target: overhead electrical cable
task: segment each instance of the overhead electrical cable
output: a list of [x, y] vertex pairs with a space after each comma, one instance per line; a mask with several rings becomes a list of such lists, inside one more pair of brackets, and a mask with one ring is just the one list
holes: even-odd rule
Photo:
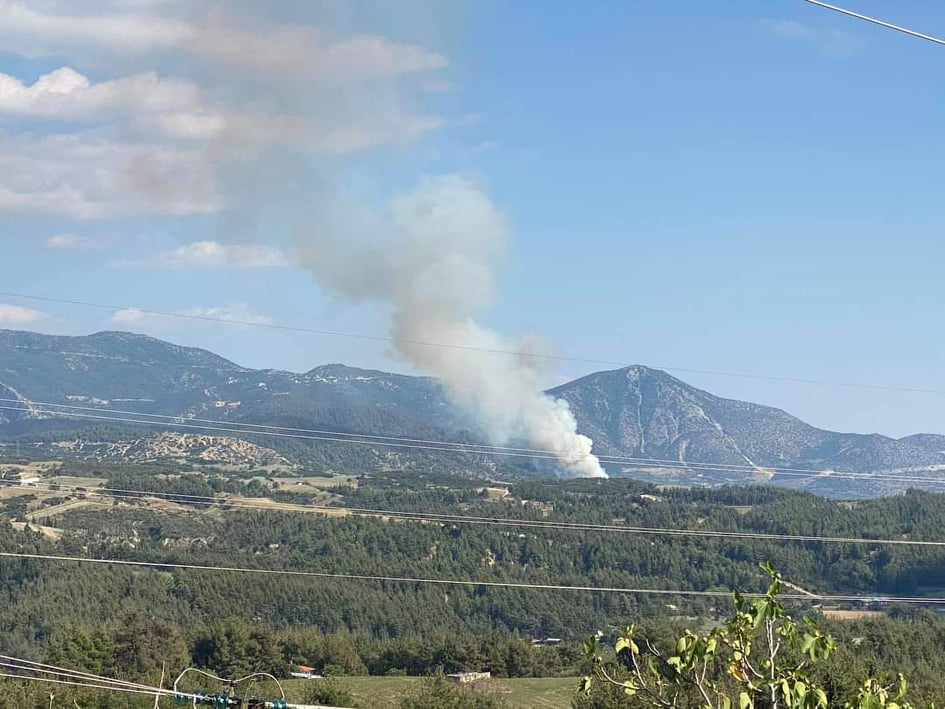
[[940, 45], [945, 45], [945, 39], [940, 38], [910, 29], [863, 14], [838, 6], [826, 3], [819, 0], [804, 0], [810, 4], [883, 27]]
[[0, 677], [19, 680], [38, 681], [48, 683], [109, 691], [114, 691], [153, 696], [157, 694], [169, 695], [166, 690], [125, 687], [107, 684], [97, 684], [90, 682], [80, 682], [80, 681], [30, 675], [17, 674], [0, 672]]
[[[504, 456], [558, 461], [569, 460], [568, 456], [541, 452], [536, 449], [536, 453], [518, 452], [514, 449], [491, 450], [485, 445], [432, 442], [431, 444], [401, 443], [395, 440], [364, 440], [356, 434], [311, 435], [228, 427], [242, 424], [226, 424], [222, 426], [186, 423], [190, 419], [179, 419], [172, 421], [158, 421], [132, 417], [110, 416], [107, 410], [100, 414], [33, 408], [30, 412], [90, 420], [164, 427], [232, 434], [255, 435], [371, 446], [470, 454]], [[698, 473], [713, 472], [729, 474], [744, 473], [800, 477], [841, 478], [845, 480], [881, 480], [919, 483], [929, 485], [945, 485], [945, 478], [935, 479], [912, 475], [847, 471], [785, 468], [761, 466], [755, 467], [642, 458], [607, 456], [598, 456], [601, 461], [639, 470], [667, 469]], [[0, 410], [25, 411], [22, 407], [0, 405]]]
[[11, 669], [17, 669], [65, 677], [72, 679], [92, 681], [100, 683], [133, 688], [152, 690], [150, 686], [145, 684], [107, 677], [77, 670], [73, 670], [57, 666], [4, 655], [0, 655], [0, 667]]
[[[813, 535], [784, 534], [760, 532], [655, 527], [632, 525], [608, 525], [549, 520], [537, 520], [404, 511], [281, 502], [279, 506], [254, 502], [246, 497], [235, 500], [231, 498], [98, 487], [92, 488], [54, 484], [31, 483], [26, 489], [67, 490], [92, 492], [114, 498], [147, 502], [149, 498], [182, 504], [192, 503], [214, 505], [226, 508], [264, 512], [309, 512], [329, 515], [341, 513], [345, 515], [433, 523], [444, 523], [510, 527], [531, 529], [652, 535], [808, 543], [828, 543], [936, 547], [945, 547], [945, 541]], [[33, 522], [40, 525], [46, 515], [40, 510], [33, 514]], [[0, 481], [0, 484], [19, 485], [16, 481]]]
[[[332, 436], [332, 440], [350, 439], [354, 442], [373, 440], [423, 444], [470, 454], [534, 454], [558, 460], [578, 460], [584, 457], [583, 453], [558, 452], [550, 449], [504, 446], [458, 441], [451, 441], [347, 432], [328, 429], [301, 428], [186, 416], [137, 412], [132, 410], [55, 403], [22, 398], [0, 397], [0, 409], [48, 414], [68, 415], [73, 411], [91, 412], [97, 415], [104, 414], [112, 416], [120, 414], [143, 419], [137, 422], [147, 425], [162, 423], [169, 425], [205, 423], [218, 427], [239, 427], [244, 435], [250, 428], [255, 435], [265, 436], [269, 431], [312, 434]], [[717, 463], [704, 463], [675, 459], [595, 454], [601, 462], [618, 463], [653, 463], [653, 467], [664, 467], [656, 464], [683, 466], [689, 469], [705, 466], [713, 471], [730, 470], [737, 472], [797, 472], [815, 475], [827, 473], [846, 474], [842, 471], [824, 469]], [[21, 406], [5, 407], [3, 403], [13, 403]]]
[[[455, 343], [408, 340], [387, 336], [329, 330], [254, 321], [226, 319], [209, 316], [141, 308], [133, 306], [108, 304], [6, 291], [0, 291], [0, 296], [115, 311], [132, 310], [148, 315], [163, 317], [269, 329], [307, 334], [397, 343], [445, 349], [450, 349], [546, 360], [618, 367], [619, 368], [630, 366], [629, 362], [525, 351], [485, 348]], [[786, 376], [768, 375], [657, 365], [651, 365], [656, 369], [682, 373], [795, 383], [823, 386], [945, 395], [945, 390], [826, 380]]]
[[[135, 683], [129, 683], [98, 675], [60, 668], [54, 671], [35, 668], [29, 666], [37, 664], [19, 660], [11, 663], [0, 663], [0, 667], [4, 667], [34, 674], [15, 674], [11, 672], [0, 672], [0, 678], [69, 686], [106, 692], [121, 692], [159, 698], [163, 697], [195, 705], [228, 706], [239, 706], [240, 697], [218, 692], [213, 694], [185, 691], [176, 688], [168, 689]], [[331, 707], [320, 705], [298, 704], [287, 702], [280, 683], [269, 673], [257, 673], [248, 677], [233, 681], [231, 685], [257, 675], [268, 677], [275, 681], [283, 698], [278, 700], [253, 699], [253, 706], [292, 709], [331, 709]], [[228, 682], [208, 673], [203, 673], [212, 678]], [[43, 676], [43, 674], [51, 674], [57, 676]]]
[[[586, 586], [555, 584], [461, 579], [451, 579], [307, 571], [299, 570], [207, 565], [106, 558], [78, 557], [21, 552], [0, 552], [0, 557], [76, 563], [215, 572], [254, 575], [281, 576], [349, 581], [384, 582], [415, 584], [574, 592], [615, 593], [631, 595], [648, 595], [694, 597], [730, 597], [732, 592], [719, 590], [665, 589], [644, 587]], [[933, 605], [945, 605], [945, 597], [931, 597], [806, 593], [802, 594], [780, 594], [780, 598], [791, 600], [834, 602], [857, 602], [868, 603], [880, 601], [890, 603]], [[764, 593], [741, 593], [746, 598], [764, 598]]]

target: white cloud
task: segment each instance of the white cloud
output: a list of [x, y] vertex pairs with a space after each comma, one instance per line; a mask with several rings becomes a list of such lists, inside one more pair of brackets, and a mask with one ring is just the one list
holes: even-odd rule
[[222, 321], [233, 324], [253, 325], [268, 324], [273, 322], [270, 317], [256, 313], [248, 306], [244, 304], [232, 304], [227, 306], [209, 307], [196, 306], [179, 311], [181, 315], [196, 318]]
[[40, 311], [25, 307], [10, 304], [0, 303], [0, 326], [11, 326], [18, 327], [35, 323], [48, 318], [47, 314]]
[[[415, 45], [393, 41], [381, 36], [365, 34], [336, 38], [309, 26], [272, 24], [253, 18], [243, 24], [221, 19], [219, 14], [189, 13], [185, 5], [180, 18], [166, 12], [128, 12], [119, 7], [106, 14], [82, 14], [82, 4], [74, 1], [47, 3], [47, 11], [17, 0], [0, 0], [0, 48], [29, 55], [61, 54], [63, 48], [85, 48], [106, 53], [142, 54], [155, 51], [182, 50], [217, 65], [267, 74], [291, 74], [323, 79], [366, 78], [377, 79], [440, 69], [449, 63], [443, 55]], [[160, 3], [144, 3], [142, 9], [162, 9]], [[174, 3], [165, 3], [166, 8], [177, 9]]]
[[[177, 46], [191, 36], [192, 28], [185, 22], [153, 15], [115, 12], [109, 15], [84, 15], [63, 13], [71, 6], [66, 3], [52, 3], [46, 13], [36, 5], [14, 0], [0, 0], [0, 34], [6, 49], [28, 55], [41, 55], [54, 52], [56, 47], [62, 48], [94, 45], [114, 51], [139, 52], [145, 49]], [[80, 3], [71, 3], [73, 9]]]
[[767, 31], [782, 38], [805, 42], [813, 46], [820, 51], [831, 53], [847, 54], [861, 47], [864, 43], [859, 37], [841, 30], [829, 30], [811, 26], [794, 20], [778, 19], [766, 19], [761, 21], [761, 26]]
[[202, 155], [196, 151], [150, 143], [133, 143], [81, 135], [15, 135], [0, 131], [0, 212], [49, 215], [85, 219], [160, 214], [184, 215], [212, 211], [217, 208], [212, 178]]
[[389, 110], [357, 117], [323, 110], [324, 117], [304, 118], [300, 116], [241, 112], [233, 107], [213, 106], [204, 101], [197, 86], [190, 82], [160, 78], [153, 71], [96, 83], [72, 68], [63, 67], [40, 77], [30, 86], [13, 76], [0, 73], [0, 114], [53, 119], [111, 122], [122, 115], [146, 135], [156, 131], [168, 137], [201, 141], [222, 137], [227, 143], [258, 147], [268, 144], [294, 145], [322, 152], [343, 154], [361, 151], [384, 144], [409, 142], [443, 125], [440, 118]]
[[240, 303], [223, 306], [194, 306], [176, 311], [175, 315], [184, 316], [180, 319], [169, 316], [154, 314], [134, 308], [118, 310], [112, 314], [111, 321], [115, 324], [126, 327], [143, 325], [160, 321], [166, 323], [171, 320], [185, 324], [189, 318], [192, 324], [197, 324], [214, 321], [229, 325], [238, 325], [251, 326], [271, 323], [273, 318], [254, 312], [250, 306]]
[[243, 115], [232, 109], [210, 105], [203, 97], [199, 88], [191, 82], [162, 78], [152, 71], [111, 80], [93, 83], [84, 75], [69, 67], [63, 67], [39, 77], [33, 85], [27, 85], [14, 76], [0, 73], [0, 114], [25, 117], [37, 117], [67, 121], [76, 120], [112, 123], [121, 116], [144, 134], [153, 135], [155, 130], [168, 137], [195, 140], [211, 139], [226, 133], [229, 137], [247, 141], [254, 138], [258, 143], [295, 141], [302, 137], [298, 118], [293, 123], [291, 117], [260, 115]]
[[110, 319], [115, 323], [123, 325], [135, 325], [140, 324], [148, 319], [148, 315], [140, 310], [135, 308], [128, 308], [115, 311]]
[[196, 55], [220, 64], [267, 74], [289, 74], [327, 80], [358, 78], [378, 79], [439, 69], [448, 65], [445, 57], [415, 45], [400, 43], [375, 35], [360, 35], [336, 40], [329, 38], [314, 28], [272, 25], [247, 29], [223, 25], [209, 25], [196, 31], [187, 48]]
[[44, 240], [42, 244], [43, 248], [55, 250], [88, 250], [100, 248], [104, 245], [101, 242], [86, 236], [80, 236], [66, 233], [51, 236]]
[[71, 68], [63, 67], [39, 77], [31, 86], [8, 74], [0, 74], [0, 112], [25, 116], [48, 117], [62, 119], [85, 119], [105, 114], [124, 113], [132, 114], [195, 111], [202, 107], [198, 87], [188, 82], [160, 78], [153, 71], [93, 84], [87, 77]]
[[[409, 91], [421, 92], [448, 62], [444, 56], [421, 46], [371, 34], [332, 34], [312, 24], [274, 24], [265, 5], [188, 2], [181, 0], [0, 0], [0, 51], [69, 58], [68, 65], [26, 82], [21, 75], [0, 74], [0, 120], [6, 121], [7, 131], [0, 129], [0, 212], [86, 219], [191, 215], [265, 202], [259, 187], [284, 195], [289, 184], [279, 178], [318, 154], [345, 155], [387, 146], [403, 146], [446, 124], [445, 119], [414, 108], [406, 99]], [[181, 73], [172, 77], [146, 70], [157, 63]], [[126, 76], [97, 78], [116, 65], [125, 69]], [[263, 182], [257, 176], [276, 164], [276, 177]], [[49, 134], [49, 122], [59, 121], [61, 130], [72, 134]], [[309, 19], [325, 12], [302, 7]], [[180, 254], [182, 261], [202, 254]]]
[[199, 241], [178, 248], [167, 253], [159, 254], [138, 264], [143, 265], [180, 269], [197, 268], [236, 268], [243, 269], [284, 267], [290, 265], [290, 259], [285, 252], [275, 247], [263, 244], [226, 244], [214, 241]]

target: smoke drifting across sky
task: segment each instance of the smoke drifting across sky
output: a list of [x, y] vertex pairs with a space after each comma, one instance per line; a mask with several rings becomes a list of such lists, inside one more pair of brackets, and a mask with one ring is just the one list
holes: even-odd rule
[[[539, 358], [527, 356], [540, 342], [512, 343], [476, 323], [472, 316], [493, 302], [495, 266], [505, 247], [506, 227], [486, 193], [474, 181], [454, 174], [425, 179], [411, 192], [394, 198], [387, 214], [369, 220], [338, 210], [337, 203], [318, 206], [313, 222], [299, 226], [296, 235], [298, 257], [328, 291], [356, 301], [375, 301], [392, 306], [391, 329], [395, 349], [402, 358], [442, 381], [454, 402], [474, 412], [493, 441], [503, 443], [514, 437], [526, 437], [534, 447], [554, 451], [566, 472], [578, 477], [602, 477], [606, 475], [591, 452], [592, 440], [576, 432], [576, 422], [565, 401], [546, 397], [540, 386]], [[475, 350], [521, 351], [521, 356], [499, 355]]]
[[[287, 231], [300, 264], [312, 273], [324, 291], [346, 301], [378, 303], [391, 312], [390, 327], [397, 355], [440, 380], [455, 403], [473, 412], [492, 441], [500, 443], [525, 437], [533, 447], [553, 450], [566, 474], [591, 478], [605, 475], [566, 403], [543, 395], [538, 360], [526, 354], [542, 344], [528, 340], [512, 343], [473, 319], [493, 301], [495, 272], [507, 240], [506, 227], [483, 186], [466, 176], [450, 174], [426, 178], [381, 208], [352, 198], [344, 183], [344, 156], [407, 144], [446, 125], [450, 119], [418, 108], [425, 91], [446, 84], [441, 75], [449, 61], [442, 52], [380, 35], [336, 30], [356, 25], [354, 18], [338, 17], [340, 4], [299, 3], [295, 17], [273, 15], [279, 4], [153, 0], [82, 2], [0, 0], [0, 49], [28, 54], [75, 57], [75, 66], [63, 67], [31, 83], [0, 74], [0, 112], [15, 120], [37, 118], [89, 125], [90, 131], [78, 139], [53, 136], [18, 142], [10, 174], [21, 175], [47, 169], [49, 152], [75, 159], [58, 162], [57, 173], [36, 175], [47, 184], [62, 184], [58, 194], [32, 193], [30, 178], [0, 185], [0, 199], [23, 211], [51, 210], [80, 220], [137, 214], [219, 213], [230, 240]], [[126, 74], [96, 81], [88, 76], [118, 66], [127, 67]], [[522, 352], [518, 357], [422, 343]], [[412, 1], [409, 9], [417, 18], [424, 4]], [[90, 155], [103, 164], [89, 166]]]

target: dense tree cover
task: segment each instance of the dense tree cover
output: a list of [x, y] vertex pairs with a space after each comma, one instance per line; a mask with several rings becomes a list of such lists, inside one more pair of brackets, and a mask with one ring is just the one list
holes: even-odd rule
[[[283, 673], [299, 662], [342, 674], [424, 673], [485, 668], [500, 676], [571, 675], [583, 670], [577, 640], [628, 619], [646, 623], [657, 637], [670, 637], [690, 617], [712, 623], [729, 612], [725, 598], [684, 598], [627, 594], [343, 580], [121, 567], [0, 557], [0, 646], [5, 652], [96, 672], [157, 680], [161, 665], [195, 664], [228, 675], [261, 668]], [[235, 476], [182, 474], [177, 470], [81, 464], [86, 475], [109, 479], [105, 487], [191, 495], [190, 512], [162, 510], [145, 500], [116, 499], [112, 509], [84, 508], [41, 520], [62, 533], [56, 542], [30, 529], [20, 532], [0, 523], [0, 550], [162, 562], [375, 575], [613, 587], [765, 590], [765, 579], [756, 562], [769, 559], [790, 581], [815, 591], [880, 595], [940, 594], [945, 582], [945, 548], [675, 537], [635, 533], [396, 521], [372, 517], [342, 517], [226, 509], [206, 504], [213, 495], [273, 496], [271, 484]], [[485, 491], [481, 481], [427, 474], [392, 473], [330, 488], [331, 499], [339, 506], [597, 524], [900, 539], [945, 539], [945, 496], [919, 492], [850, 504], [767, 487], [662, 490], [633, 481], [528, 481], [493, 485], [509, 492]], [[891, 608], [887, 617], [829, 626], [842, 646], [835, 654], [867, 673], [891, 667], [904, 671], [924, 697], [944, 670], [945, 622], [933, 613]], [[555, 647], [533, 647], [532, 638], [563, 637], [567, 642]], [[18, 508], [0, 512], [0, 521], [24, 513]], [[305, 500], [288, 490], [278, 490], [295, 502]]]
[[[833, 707], [848, 709], [914, 709], [907, 682], [901, 672], [890, 682], [885, 672], [857, 675], [849, 664], [838, 666], [831, 661], [838, 644], [832, 636], [821, 631], [815, 618], [806, 617], [800, 622], [787, 613], [779, 597], [783, 585], [780, 575], [768, 564], [760, 564], [771, 579], [767, 592], [751, 598], [734, 591], [734, 613], [727, 621], [702, 634], [688, 630], [666, 648], [631, 624], [619, 632], [613, 648], [616, 661], [608, 662], [598, 653], [601, 646], [596, 635], [585, 641], [585, 653], [594, 660], [594, 669], [583, 681], [583, 697], [574, 701], [575, 709], [594, 707], [654, 707], [661, 709], [696, 706], [706, 709], [826, 709]], [[595, 685], [602, 690], [594, 696]]]

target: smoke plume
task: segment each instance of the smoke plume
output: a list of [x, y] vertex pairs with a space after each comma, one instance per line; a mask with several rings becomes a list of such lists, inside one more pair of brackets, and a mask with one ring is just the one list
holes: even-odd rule
[[[12, 98], [0, 107], [19, 116], [78, 122], [89, 128], [72, 136], [26, 141], [25, 154], [0, 176], [0, 193], [16, 191], [17, 203], [83, 218], [216, 214], [230, 239], [272, 241], [283, 226], [292, 234], [299, 258], [327, 293], [349, 301], [378, 303], [389, 313], [395, 352], [406, 361], [441, 380], [453, 401], [474, 413], [493, 442], [527, 439], [533, 447], [550, 450], [568, 475], [604, 477], [589, 438], [578, 434], [568, 403], [543, 395], [535, 341], [509, 341], [474, 320], [494, 299], [494, 277], [508, 238], [503, 221], [482, 186], [458, 174], [429, 178], [379, 212], [343, 195], [348, 156], [393, 154], [429, 134], [462, 125], [462, 118], [441, 115], [432, 96], [450, 85], [439, 75], [450, 62], [445, 54], [418, 42], [429, 17], [461, 18], [460, 3], [419, 0], [380, 3], [389, 11], [378, 13], [373, 3], [251, 3], [226, 0], [106, 2], [55, 0], [32, 3], [0, 0], [0, 50], [72, 59], [77, 68], [64, 67], [28, 85], [16, 77], [0, 76]], [[33, 185], [55, 185], [56, 193], [38, 203]], [[359, 24], [374, 28], [373, 33], [351, 32]], [[93, 77], [118, 71], [125, 73], [101, 81]], [[518, 351], [519, 356], [482, 351]], [[193, 256], [193, 243], [181, 253]]]
[[[372, 219], [340, 207], [342, 200], [316, 205], [320, 229], [296, 231], [297, 256], [328, 292], [355, 301], [375, 301], [392, 306], [391, 329], [395, 349], [402, 358], [441, 381], [454, 402], [475, 414], [493, 442], [500, 443], [524, 436], [534, 448], [552, 451], [568, 474], [579, 477], [606, 477], [596, 457], [591, 453], [592, 439], [577, 433], [575, 420], [566, 401], [545, 396], [540, 385], [540, 359], [529, 355], [531, 342], [513, 343], [476, 323], [474, 315], [493, 302], [495, 268], [503, 253], [507, 236], [503, 221], [485, 192], [475, 182], [455, 174], [425, 179], [416, 189], [393, 200], [388, 214]], [[496, 351], [518, 351], [520, 356], [500, 354]]]

